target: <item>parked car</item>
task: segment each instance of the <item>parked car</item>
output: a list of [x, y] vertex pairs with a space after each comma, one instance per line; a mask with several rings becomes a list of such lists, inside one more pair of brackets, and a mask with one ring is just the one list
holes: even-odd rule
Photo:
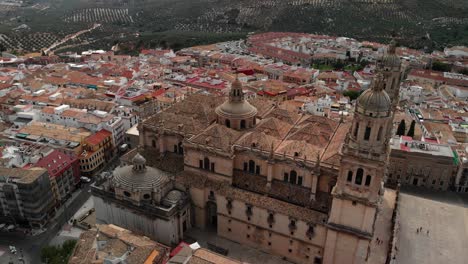
[[83, 182], [87, 183], [91, 182], [91, 179], [87, 177], [82, 176], [81, 178], [80, 176], [80, 180]]
[[12, 254], [16, 254], [17, 252], [16, 248], [17, 247], [13, 246], [10, 245], [9, 247], [10, 251]]

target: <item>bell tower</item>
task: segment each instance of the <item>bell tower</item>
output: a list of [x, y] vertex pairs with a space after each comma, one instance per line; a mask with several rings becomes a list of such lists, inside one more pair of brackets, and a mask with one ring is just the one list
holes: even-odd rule
[[385, 83], [385, 90], [389, 96], [392, 102], [392, 106], [394, 107], [398, 104], [399, 96], [399, 89], [401, 78], [401, 61], [399, 57], [396, 53], [396, 42], [393, 38], [388, 47], [386, 54], [378, 61], [377, 66], [377, 70], [381, 72], [383, 75]]
[[389, 150], [389, 139], [387, 131], [392, 125], [392, 101], [386, 91], [386, 81], [383, 73], [378, 72], [374, 79], [370, 89], [366, 90], [357, 100], [353, 122], [341, 151], [341, 165], [336, 184], [332, 192], [333, 199], [331, 209], [329, 213], [327, 236], [324, 258], [324, 263], [364, 263], [368, 254], [369, 247], [374, 231], [374, 225], [379, 208], [380, 201], [384, 191], [383, 183]]

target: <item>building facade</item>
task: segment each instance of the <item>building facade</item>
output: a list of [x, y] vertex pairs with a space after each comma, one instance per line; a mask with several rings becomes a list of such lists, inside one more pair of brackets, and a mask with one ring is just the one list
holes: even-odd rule
[[192, 203], [193, 224], [198, 228], [215, 230], [222, 237], [278, 255], [296, 263], [347, 263], [351, 260], [355, 263], [384, 263], [389, 243], [376, 244], [377, 232], [380, 239], [388, 239], [392, 224], [390, 220], [395, 200], [394, 192], [383, 189], [389, 150], [389, 140], [393, 117], [393, 103], [385, 89], [388, 80], [381, 72], [373, 81], [370, 88], [359, 98], [352, 122], [338, 122], [325, 117], [300, 114], [283, 109], [270, 101], [258, 99], [247, 102], [244, 97], [241, 83], [237, 80], [233, 83], [228, 98], [224, 103], [218, 98], [193, 94], [182, 103], [176, 104], [166, 110], [151, 117], [139, 125], [140, 146], [150, 153], [159, 153], [160, 159], [174, 156], [183, 159], [184, 169], [176, 175], [176, 188], [188, 190]]
[[52, 152], [45, 156], [40, 159], [36, 164], [36, 166], [41, 167], [47, 169], [50, 179], [51, 185], [55, 200], [57, 205], [65, 201], [71, 194], [75, 189], [80, 180], [80, 169], [79, 160], [77, 157], [73, 157], [63, 153], [57, 150], [53, 150]]
[[146, 166], [146, 160], [138, 153], [132, 158], [132, 164], [118, 167], [114, 170], [112, 178], [97, 182], [92, 188], [92, 192], [96, 213], [96, 219], [98, 223], [113, 224], [123, 227], [137, 234], [147, 236], [156, 241], [169, 245], [177, 245], [183, 237], [186, 230], [191, 227], [190, 206], [188, 196], [182, 191], [174, 189], [174, 182], [168, 174], [160, 170]]
[[55, 204], [48, 173], [46, 169], [34, 167], [29, 169], [9, 168], [0, 168], [0, 218], [3, 223], [7, 223], [34, 228], [43, 228], [49, 220]]
[[390, 142], [391, 146], [391, 152], [388, 173], [387, 184], [395, 186], [399, 183], [406, 185], [418, 186], [436, 190], [447, 190], [455, 185], [455, 177], [458, 169], [457, 160], [450, 145], [434, 143], [412, 140], [411, 137], [402, 136], [393, 138]]

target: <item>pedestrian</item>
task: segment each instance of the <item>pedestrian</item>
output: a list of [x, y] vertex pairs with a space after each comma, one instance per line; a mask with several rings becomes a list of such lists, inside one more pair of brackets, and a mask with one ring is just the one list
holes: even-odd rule
[[418, 227], [416, 233], [419, 233], [419, 229]]
[[429, 230], [427, 230], [427, 235], [429, 235]]

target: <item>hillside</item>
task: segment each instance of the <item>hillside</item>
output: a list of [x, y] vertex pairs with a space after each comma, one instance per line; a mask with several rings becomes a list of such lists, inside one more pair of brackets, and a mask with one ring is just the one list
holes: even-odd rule
[[[83, 36], [74, 42], [101, 45], [134, 39], [133, 33], [140, 32], [146, 42], [153, 39], [159, 44], [161, 35], [180, 34], [176, 32], [190, 32], [191, 38], [197, 33], [204, 32], [203, 36], [211, 36], [215, 33], [222, 37], [225, 33], [243, 33], [255, 31], [293, 31], [345, 36], [386, 42], [394, 30], [401, 37], [400, 42], [405, 45], [418, 48], [426, 47], [430, 49], [459, 44], [468, 45], [468, 1], [464, 0], [68, 0], [30, 0], [15, 8], [4, 4], [0, 1], [0, 34], [0, 44], [3, 39], [23, 40], [34, 44], [23, 44], [22, 47], [38, 47], [63, 36], [90, 27], [94, 22], [103, 25], [98, 29]], [[48, 42], [23, 36], [32, 32], [47, 34]], [[226, 38], [232, 38], [233, 34], [227, 34]], [[26, 24], [26, 29], [17, 28]]]

